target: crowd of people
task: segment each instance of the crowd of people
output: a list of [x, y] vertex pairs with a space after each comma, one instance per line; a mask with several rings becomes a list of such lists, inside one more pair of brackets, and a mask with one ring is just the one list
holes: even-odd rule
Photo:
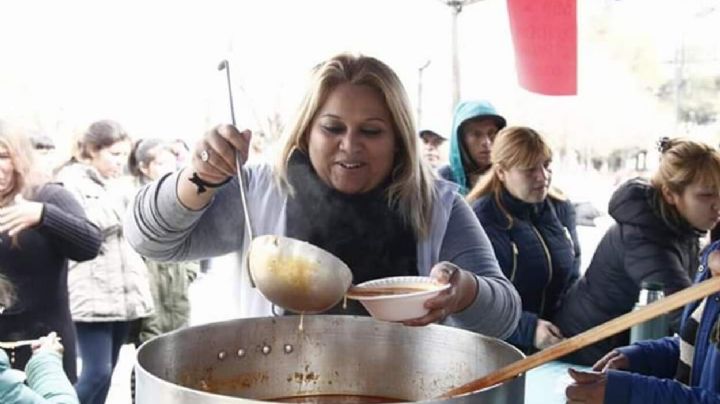
[[[426, 275], [451, 286], [427, 303], [428, 315], [403, 322], [409, 327], [440, 323], [502, 339], [531, 354], [632, 310], [642, 282], [660, 282], [668, 295], [720, 272], [720, 240], [704, 247], [701, 242], [720, 220], [720, 152], [713, 147], [686, 139], [662, 139], [659, 169], [647, 179], [634, 178], [618, 186], [607, 209], [615, 222], [602, 238], [583, 275], [580, 270], [581, 254], [573, 202], [552, 184], [554, 151], [545, 136], [534, 128], [510, 124], [488, 100], [466, 100], [457, 105], [448, 137], [436, 129], [415, 129], [409, 99], [397, 74], [381, 60], [366, 56], [339, 54], [317, 65], [296, 119], [289, 124], [275, 163], [247, 163], [252, 133], [239, 126], [220, 125], [210, 129], [190, 148], [180, 141], [156, 138], [132, 139], [117, 121], [95, 121], [84, 131], [71, 158], [54, 169], [32, 163], [54, 149], [52, 140], [30, 136], [0, 124], [0, 340], [38, 339], [34, 346], [0, 350], [0, 402], [57, 402], [104, 403], [122, 344], [139, 344], [188, 324], [188, 287], [198, 275], [200, 260], [247, 250], [249, 243], [244, 221], [248, 213], [256, 235], [278, 234], [309, 242], [337, 256], [351, 268], [354, 283], [391, 276]], [[718, 294], [673, 314], [664, 339], [629, 344], [625, 332], [562, 358], [572, 363], [593, 366], [593, 372], [570, 371], [575, 382], [567, 389], [568, 402], [720, 402]], [[240, 259], [237, 266], [240, 317], [276, 316], [271, 303], [254, 287]], [[332, 307], [327, 313], [368, 315], [361, 305]], [[242, 212], [240, 185], [245, 183], [248, 212]], [[11, 368], [27, 371], [27, 384], [16, 378]], [[449, 139], [448, 164], [443, 164], [441, 149]], [[76, 364], [79, 357], [83, 368], [78, 378]], [[58, 393], [48, 396], [49, 385]]]

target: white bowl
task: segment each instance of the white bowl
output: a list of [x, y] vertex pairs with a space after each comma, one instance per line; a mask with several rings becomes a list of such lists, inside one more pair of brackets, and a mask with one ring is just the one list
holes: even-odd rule
[[424, 307], [425, 301], [437, 295], [443, 290], [449, 288], [451, 284], [437, 284], [431, 277], [417, 276], [402, 276], [400, 277], [391, 277], [368, 281], [355, 286], [359, 288], [368, 287], [418, 287], [419, 291], [402, 294], [396, 294], [373, 296], [348, 295], [348, 298], [360, 301], [371, 316], [379, 320], [392, 321], [403, 321], [422, 317], [430, 311]]

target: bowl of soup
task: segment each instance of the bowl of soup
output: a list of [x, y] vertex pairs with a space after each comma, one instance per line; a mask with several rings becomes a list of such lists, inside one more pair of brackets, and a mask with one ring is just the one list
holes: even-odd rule
[[418, 318], [425, 315], [430, 311], [423, 306], [427, 300], [436, 296], [442, 291], [450, 287], [450, 284], [440, 284], [430, 277], [418, 276], [401, 276], [384, 278], [365, 282], [357, 285], [349, 290], [347, 297], [360, 302], [373, 318], [386, 321], [403, 321]]

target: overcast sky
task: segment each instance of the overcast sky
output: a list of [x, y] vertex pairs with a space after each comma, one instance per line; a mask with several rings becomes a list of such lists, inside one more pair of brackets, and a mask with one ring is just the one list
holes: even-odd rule
[[[399, 73], [413, 102], [417, 103], [418, 68], [430, 60], [430, 64], [424, 71], [421, 126], [432, 126], [444, 131], [450, 127], [450, 9], [438, 0], [351, 0], [99, 1], [27, 1], [0, 2], [0, 112], [6, 118], [42, 123], [44, 129], [67, 135], [96, 119], [115, 118], [137, 136], [181, 137], [192, 140], [216, 122], [229, 121], [225, 75], [217, 70], [218, 61], [227, 58], [231, 63], [238, 118], [242, 126], [257, 127], [250, 104], [260, 118], [276, 109], [285, 114], [296, 103], [309, 67], [336, 51], [358, 51], [381, 58]], [[504, 0], [485, 0], [467, 7], [460, 16], [460, 29], [463, 98], [489, 98], [514, 122], [540, 126], [556, 132], [578, 124], [567, 115], [588, 119], [593, 113], [579, 112], [589, 104], [580, 97], [544, 97], [527, 93], [518, 87], [515, 77], [514, 58]], [[618, 66], [601, 46], [580, 44], [581, 66], [601, 67], [612, 81], [597, 90], [599, 78], [591, 79], [581, 70], [580, 87], [602, 108], [619, 111], [637, 107], [651, 114], [655, 105], [621, 105], [618, 90], [625, 101], [642, 97], [623, 66]], [[618, 14], [618, 24], [642, 32], [657, 34], [660, 52], [671, 52], [677, 45], [679, 22], [677, 11], [684, 1], [655, 2], [651, 0], [625, 0], [625, 14]], [[578, 4], [580, 38], [593, 9], [621, 2], [600, 0]], [[655, 11], [649, 15], [638, 14], [642, 8], [652, 6]]]

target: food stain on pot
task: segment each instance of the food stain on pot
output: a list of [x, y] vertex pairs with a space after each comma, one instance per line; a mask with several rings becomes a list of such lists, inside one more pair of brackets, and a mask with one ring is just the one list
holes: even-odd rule
[[300, 384], [307, 384], [312, 383], [316, 384], [320, 379], [320, 375], [317, 373], [311, 371], [309, 372], [295, 372], [287, 378], [287, 382], [294, 382]]
[[211, 392], [217, 394], [224, 394], [235, 395], [239, 392], [245, 390], [255, 388], [260, 384], [267, 383], [270, 379], [268, 374], [264, 372], [249, 372], [245, 373], [239, 373], [230, 378], [222, 379], [217, 378], [209, 379], [201, 379], [198, 383], [198, 389], [204, 391]]

